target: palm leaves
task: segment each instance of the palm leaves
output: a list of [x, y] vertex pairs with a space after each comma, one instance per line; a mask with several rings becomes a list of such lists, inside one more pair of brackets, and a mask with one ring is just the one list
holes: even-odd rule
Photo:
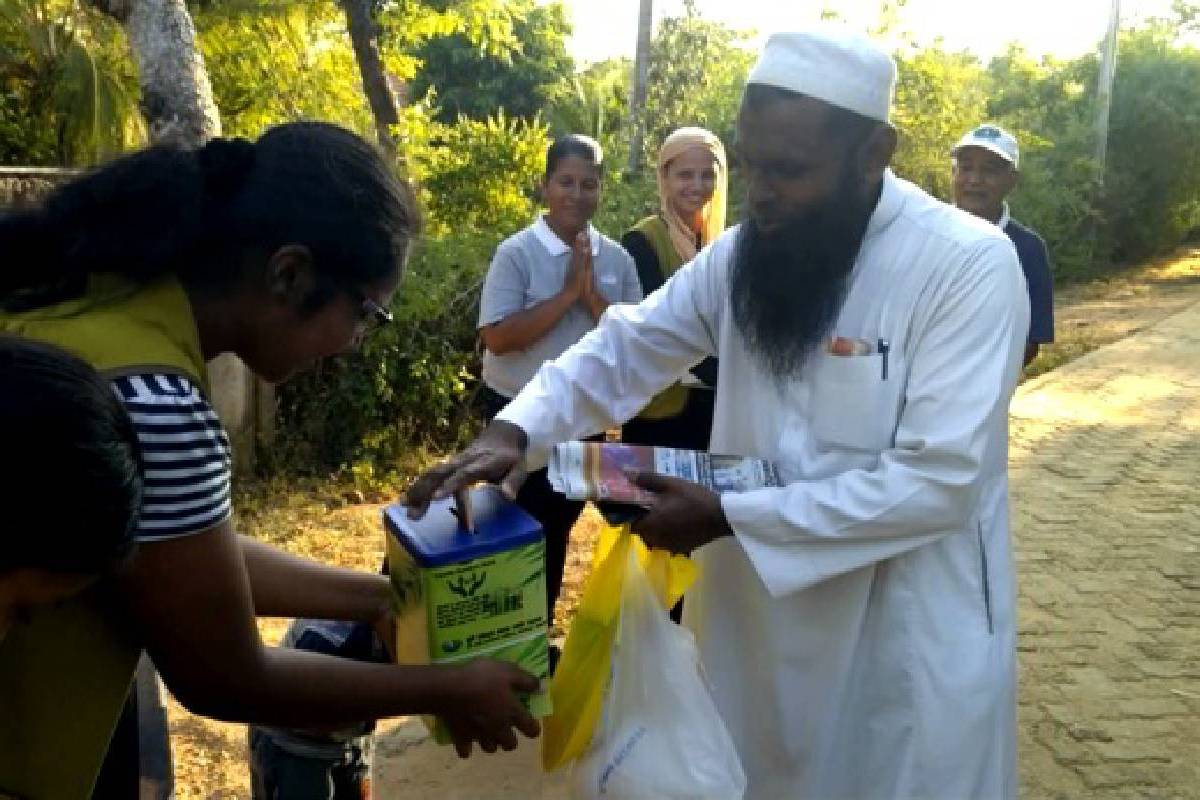
[[83, 165], [96, 163], [144, 140], [145, 132], [128, 76], [121, 73], [120, 38], [112, 25], [74, 0], [0, 0], [0, 34], [6, 45], [0, 58], [0, 83], [19, 86], [31, 120], [50, 127], [54, 132], [57, 160], [64, 165]]
[[627, 88], [631, 64], [625, 60], [611, 60], [593, 66], [564, 80], [559, 86], [554, 100], [547, 110], [547, 120], [555, 134], [584, 133], [602, 141], [610, 134], [620, 129], [627, 111]]

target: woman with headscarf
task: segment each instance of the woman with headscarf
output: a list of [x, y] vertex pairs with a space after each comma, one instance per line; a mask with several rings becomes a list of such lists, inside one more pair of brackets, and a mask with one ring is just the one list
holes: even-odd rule
[[[701, 127], [683, 127], [670, 134], [661, 145], [657, 163], [657, 184], [661, 211], [638, 222], [622, 237], [621, 243], [634, 259], [644, 295], [648, 296], [724, 230], [728, 174], [725, 149], [717, 136]], [[638, 416], [623, 426], [622, 440], [629, 443], [707, 450], [712, 421], [718, 361], [711, 357], [698, 365], [679, 382], [664, 390]]]

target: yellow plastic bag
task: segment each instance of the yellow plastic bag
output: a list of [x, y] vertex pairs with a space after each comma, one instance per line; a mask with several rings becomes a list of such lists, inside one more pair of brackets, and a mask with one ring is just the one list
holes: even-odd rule
[[611, 651], [619, 620], [623, 584], [630, 546], [634, 549], [665, 611], [675, 604], [696, 578], [696, 567], [690, 559], [660, 550], [648, 551], [639, 538], [629, 532], [628, 526], [606, 527], [601, 532], [593, 557], [592, 565], [550, 689], [553, 713], [543, 720], [542, 759], [544, 770], [553, 771], [571, 762], [586, 750], [595, 732], [611, 667]]

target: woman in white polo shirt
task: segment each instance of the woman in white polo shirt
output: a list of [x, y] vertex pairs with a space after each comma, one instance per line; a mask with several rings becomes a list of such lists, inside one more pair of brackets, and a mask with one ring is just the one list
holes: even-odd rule
[[[483, 286], [478, 327], [486, 350], [483, 357], [484, 410], [490, 420], [526, 385], [545, 361], [555, 359], [593, 328], [610, 303], [639, 302], [642, 295], [634, 261], [618, 243], [600, 233], [589, 223], [598, 206], [602, 182], [602, 152], [598, 143], [583, 135], [567, 135], [556, 140], [547, 151], [545, 173], [541, 189], [546, 210], [531, 225], [502, 242], [497, 249]], [[584, 504], [567, 500], [550, 488], [544, 469], [531, 474], [518, 495], [518, 503], [540, 521], [546, 534], [548, 612], [552, 620], [554, 604], [560, 588], [569, 532]]]

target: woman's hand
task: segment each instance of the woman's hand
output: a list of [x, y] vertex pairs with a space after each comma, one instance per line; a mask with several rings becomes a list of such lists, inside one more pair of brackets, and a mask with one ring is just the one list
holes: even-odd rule
[[563, 293], [571, 298], [573, 302], [583, 301], [591, 289], [593, 281], [592, 259], [589, 239], [585, 230], [576, 235], [566, 272], [564, 276]]
[[473, 742], [478, 742], [485, 752], [492, 753], [498, 748], [508, 751], [514, 750], [518, 743], [516, 731], [534, 739], [540, 732], [540, 725], [521, 704], [520, 697], [538, 691], [540, 687], [539, 679], [510, 663], [481, 659], [458, 666], [444, 668], [453, 670], [445, 711], [438, 714], [449, 730], [459, 756], [466, 759], [470, 754]]
[[594, 264], [590, 240], [586, 232], [581, 232], [576, 238], [572, 255], [572, 264], [578, 262], [582, 268], [582, 273], [579, 300], [595, 321], [597, 322], [609, 304], [596, 285]]

